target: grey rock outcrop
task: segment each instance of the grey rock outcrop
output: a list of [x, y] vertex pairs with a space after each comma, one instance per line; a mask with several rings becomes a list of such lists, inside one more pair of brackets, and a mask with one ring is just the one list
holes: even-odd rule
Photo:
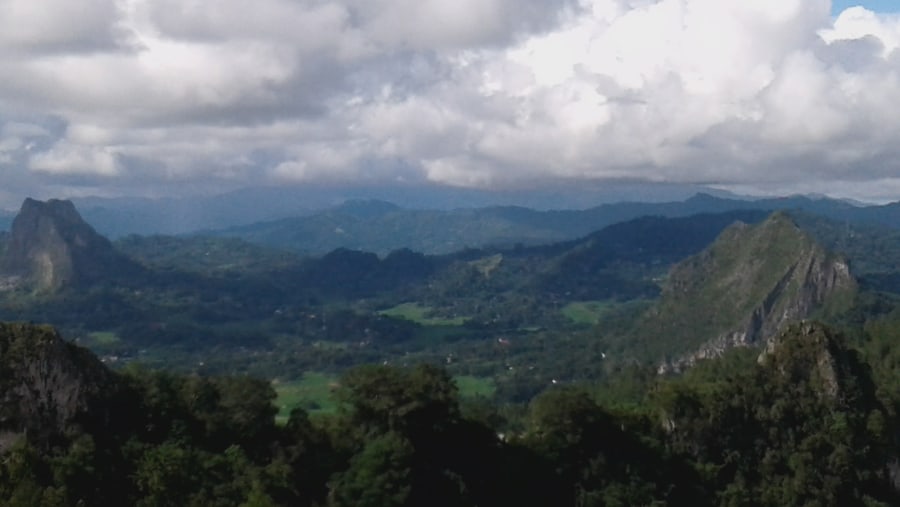
[[58, 433], [73, 425], [83, 423], [90, 419], [103, 418], [109, 407], [103, 407], [103, 400], [115, 391], [116, 377], [90, 352], [64, 341], [54, 329], [48, 326], [0, 323], [0, 454], [21, 435], [36, 437]]
[[136, 264], [117, 252], [108, 240], [100, 235], [84, 221], [70, 201], [54, 200], [43, 202], [31, 199], [26, 199], [12, 225], [0, 264], [0, 272], [6, 280], [20, 280], [36, 290], [51, 292], [65, 287], [86, 285], [101, 280], [133, 273], [137, 268]]

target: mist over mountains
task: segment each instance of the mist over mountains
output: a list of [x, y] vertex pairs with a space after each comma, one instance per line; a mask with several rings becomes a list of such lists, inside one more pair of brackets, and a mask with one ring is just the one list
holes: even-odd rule
[[[586, 182], [582, 185], [562, 185], [552, 183], [539, 190], [483, 190], [411, 183], [375, 186], [332, 185], [317, 183], [279, 187], [250, 187], [215, 195], [198, 195], [186, 197], [141, 198], [135, 197], [107, 198], [96, 197], [72, 198], [80, 211], [98, 231], [113, 238], [130, 234], [183, 234], [199, 230], [224, 228], [303, 215], [336, 207], [347, 201], [360, 200], [378, 200], [390, 202], [406, 209], [446, 210], [495, 206], [519, 206], [538, 210], [559, 209], [585, 209], [599, 204], [629, 200], [640, 202], [661, 202], [685, 199], [698, 192], [707, 192], [725, 196], [730, 194], [696, 185], [608, 182], [603, 184]], [[11, 217], [12, 212], [0, 210], [0, 231], [6, 215]]]
[[298, 217], [214, 231], [203, 232], [216, 236], [239, 238], [254, 243], [318, 256], [335, 248], [359, 249], [384, 254], [398, 248], [408, 248], [430, 254], [446, 254], [463, 249], [489, 246], [504, 247], [546, 244], [582, 237], [612, 224], [644, 216], [683, 217], [703, 213], [720, 213], [737, 210], [802, 210], [832, 219], [857, 224], [873, 224], [896, 227], [895, 217], [900, 218], [900, 205], [859, 207], [840, 200], [799, 196], [752, 200], [728, 199], [703, 193], [678, 202], [623, 202], [601, 205], [581, 210], [544, 210], [507, 206], [446, 210], [407, 209], [382, 201], [350, 201], [331, 209]]
[[[674, 217], [741, 209], [776, 210], [803, 210], [846, 223], [894, 226], [900, 222], [900, 207], [895, 204], [866, 206], [841, 200], [803, 196], [757, 199], [747, 199], [696, 192], [697, 188], [689, 186], [673, 188], [634, 185], [630, 192], [619, 192], [620, 201], [590, 206], [605, 196], [611, 199], [614, 186], [605, 193], [586, 188], [580, 196], [572, 190], [549, 191], [545, 196], [488, 193], [484, 191], [432, 189], [430, 193], [405, 193], [399, 186], [380, 189], [284, 188], [247, 189], [212, 197], [158, 199], [75, 199], [81, 214], [99, 233], [113, 239], [129, 235], [176, 234], [198, 234], [238, 238], [262, 245], [318, 256], [336, 248], [360, 249], [384, 255], [397, 248], [407, 248], [425, 253], [444, 254], [462, 249], [489, 246], [539, 245], [579, 238], [614, 223], [648, 215]], [[0, 211], [0, 230], [8, 230], [14, 215]], [[643, 195], [644, 201], [621, 201], [621, 196]], [[501, 204], [505, 201], [533, 203], [533, 207]], [[681, 200], [664, 199], [679, 192], [689, 198]]]

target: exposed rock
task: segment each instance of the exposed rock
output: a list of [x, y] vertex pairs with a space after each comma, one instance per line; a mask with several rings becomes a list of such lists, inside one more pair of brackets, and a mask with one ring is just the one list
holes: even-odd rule
[[92, 354], [86, 350], [64, 341], [52, 327], [45, 326], [0, 323], [0, 453], [19, 436], [25, 434], [45, 441], [48, 435], [58, 434], [73, 425], [104, 418], [107, 408], [101, 406], [103, 400], [115, 391], [115, 376]]
[[109, 241], [95, 232], [93, 228], [84, 221], [70, 201], [52, 200], [45, 202], [38, 201], [28, 198], [13, 222], [0, 265], [0, 272], [8, 283], [18, 277], [38, 291], [53, 291], [66, 287], [84, 285], [134, 272], [138, 267], [127, 258], [116, 252]]
[[673, 356], [659, 367], [659, 372], [676, 371], [694, 364], [697, 360], [718, 357], [732, 347], [765, 345], [787, 324], [809, 318], [822, 309], [833, 309], [849, 303], [857, 288], [846, 260], [827, 252], [804, 233], [784, 213], [776, 213], [762, 224], [753, 227], [739, 224], [727, 229], [711, 247], [675, 267], [664, 290], [661, 303], [651, 318], [671, 322], [675, 332], [694, 333], [695, 352]]
[[821, 397], [834, 401], [844, 400], [849, 397], [859, 401], [861, 394], [848, 390], [864, 389], [866, 397], [874, 399], [874, 388], [858, 385], [862, 380], [871, 381], [854, 352], [847, 348], [839, 337], [822, 323], [806, 321], [790, 325], [769, 340], [764, 350], [760, 354], [757, 361], [761, 366], [777, 373], [786, 384], [795, 384], [802, 381], [810, 383]]

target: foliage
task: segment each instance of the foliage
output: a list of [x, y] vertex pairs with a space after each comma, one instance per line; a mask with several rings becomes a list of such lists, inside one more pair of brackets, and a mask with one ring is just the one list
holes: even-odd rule
[[[900, 498], [888, 479], [887, 466], [897, 456], [896, 413], [885, 405], [867, 363], [834, 332], [818, 324], [802, 324], [783, 333], [757, 363], [747, 352], [705, 362], [685, 376], [668, 379], [632, 373], [632, 383], [646, 394], [633, 404], [602, 407], [603, 389], [556, 385], [534, 399], [525, 413], [473, 405], [463, 411], [455, 381], [446, 370], [426, 365], [412, 367], [366, 366], [350, 370], [340, 380], [336, 395], [341, 407], [336, 412], [310, 419], [306, 410], [294, 409], [283, 425], [275, 425], [275, 393], [269, 382], [246, 377], [184, 376], [130, 367], [114, 377], [117, 388], [101, 393], [117, 410], [77, 425], [53, 425], [40, 432], [26, 432], [14, 443], [5, 445], [0, 466], [0, 501], [5, 505], [144, 505], [263, 506], [427, 505], [450, 506], [501, 505], [548, 506], [655, 505], [895, 505]], [[53, 341], [45, 329], [8, 328], [10, 350], [28, 336]], [[44, 363], [51, 372], [64, 363], [55, 358]]]

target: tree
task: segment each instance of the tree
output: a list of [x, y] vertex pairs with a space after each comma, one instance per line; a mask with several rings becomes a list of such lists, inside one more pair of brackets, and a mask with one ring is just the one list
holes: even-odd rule
[[328, 504], [333, 507], [399, 507], [412, 505], [409, 501], [412, 490], [412, 473], [414, 449], [411, 443], [401, 435], [395, 432], [390, 432], [369, 441], [361, 452], [352, 459], [349, 467], [332, 485]]

